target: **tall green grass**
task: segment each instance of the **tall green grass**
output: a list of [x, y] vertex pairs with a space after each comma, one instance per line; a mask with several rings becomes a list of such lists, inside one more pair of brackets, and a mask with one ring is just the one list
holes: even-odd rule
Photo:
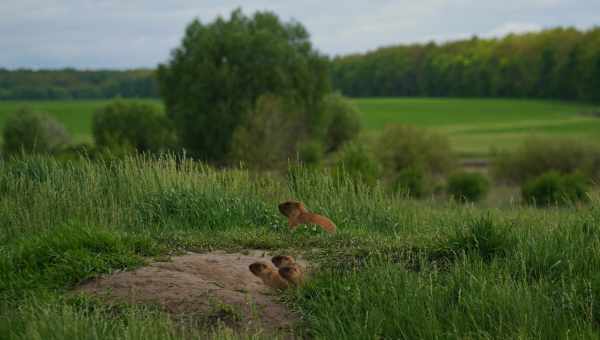
[[[9, 339], [89, 338], [94, 339], [178, 339], [194, 337], [236, 338], [230, 329], [217, 329], [212, 333], [175, 320], [153, 306], [108, 306], [100, 302], [69, 298], [68, 289], [94, 276], [120, 269], [131, 269], [144, 264], [145, 260], [184, 249], [193, 250], [260, 248], [301, 253], [320, 267], [306, 286], [283, 295], [292, 308], [303, 314], [300, 326], [308, 336], [319, 339], [442, 338], [600, 338], [600, 211], [596, 197], [588, 205], [546, 209], [516, 206], [489, 209], [449, 202], [415, 201], [387, 194], [383, 187], [363, 185], [340, 173], [333, 177], [322, 171], [293, 166], [286, 178], [265, 175], [257, 176], [242, 169], [218, 170], [191, 161], [166, 157], [158, 160], [140, 157], [102, 162], [80, 161], [60, 162], [42, 157], [0, 162], [0, 333]], [[292, 198], [304, 201], [309, 209], [329, 216], [338, 224], [339, 232], [334, 237], [309, 227], [291, 233], [277, 210], [277, 202]]]

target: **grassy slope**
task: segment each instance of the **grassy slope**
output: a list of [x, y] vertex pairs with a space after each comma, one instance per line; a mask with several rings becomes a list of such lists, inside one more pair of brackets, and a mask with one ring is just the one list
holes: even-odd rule
[[[0, 333], [9, 339], [114, 338], [146, 339], [183, 338], [186, 334], [160, 312], [146, 307], [125, 306], [115, 309], [93, 301], [63, 298], [64, 290], [98, 273], [141, 265], [144, 256], [153, 256], [177, 249], [264, 248], [277, 250], [291, 247], [320, 264], [320, 270], [306, 287], [286, 294], [286, 299], [306, 317], [303, 327], [316, 339], [440, 338], [600, 338], [600, 216], [597, 198], [589, 206], [542, 210], [516, 206], [500, 209], [409, 201], [387, 196], [378, 189], [357, 188], [349, 178], [336, 183], [327, 175], [300, 170], [292, 183], [269, 177], [254, 178], [243, 171], [217, 172], [188, 162], [131, 160], [125, 162], [60, 164], [50, 160], [34, 159], [0, 164]], [[333, 237], [308, 229], [289, 233], [275, 203], [290, 197], [301, 199], [312, 209], [329, 215], [339, 225], [339, 233]]]
[[392, 122], [412, 124], [438, 130], [449, 134], [456, 149], [463, 153], [477, 155], [486, 155], [491, 147], [502, 148], [511, 148], [522, 142], [524, 138], [534, 135], [547, 136], [574, 137], [593, 140], [600, 143], [600, 119], [580, 114], [600, 110], [597, 106], [583, 104], [551, 101], [494, 99], [443, 99], [421, 98], [373, 98], [355, 100], [364, 115], [365, 128], [373, 130], [380, 130], [387, 124]]

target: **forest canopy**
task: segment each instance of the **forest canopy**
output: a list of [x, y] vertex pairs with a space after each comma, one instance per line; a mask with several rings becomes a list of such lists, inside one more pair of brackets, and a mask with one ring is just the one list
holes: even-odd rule
[[98, 99], [119, 97], [128, 98], [158, 97], [158, 90], [153, 69], [142, 69], [121, 71], [113, 70], [80, 70], [72, 69], [50, 70], [31, 70], [27, 69], [9, 70], [0, 68], [0, 100], [28, 100], [32, 99], [47, 100], [86, 99]]
[[600, 101], [600, 27], [583, 32], [572, 28], [557, 28], [540, 32], [516, 35], [512, 34], [500, 39], [481, 39], [474, 37], [470, 39], [440, 44], [430, 43], [387, 47], [363, 54], [350, 55], [334, 58], [331, 69], [333, 85], [346, 95], [356, 97], [401, 96], [454, 97], [483, 97], [546, 98], [571, 100]]

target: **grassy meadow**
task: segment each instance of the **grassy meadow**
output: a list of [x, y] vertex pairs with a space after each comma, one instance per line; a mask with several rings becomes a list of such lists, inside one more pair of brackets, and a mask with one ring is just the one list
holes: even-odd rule
[[600, 111], [600, 107], [592, 105], [557, 101], [500, 99], [384, 98], [356, 99], [355, 102], [364, 115], [363, 124], [368, 130], [377, 131], [390, 123], [404, 123], [429, 128], [448, 134], [455, 149], [465, 155], [486, 156], [492, 148], [503, 149], [511, 149], [520, 144], [525, 139], [532, 136], [549, 137], [572, 137], [590, 140], [600, 143], [600, 119], [589, 114]]
[[[600, 107], [588, 104], [541, 100], [489, 99], [386, 98], [365, 98], [353, 100], [363, 113], [363, 123], [367, 134], [376, 133], [389, 123], [405, 123], [428, 128], [448, 134], [455, 149], [464, 156], [487, 157], [493, 148], [502, 149], [512, 149], [528, 137], [534, 136], [547, 137], [572, 137], [600, 143], [600, 118], [589, 113], [600, 112]], [[107, 103], [106, 100], [83, 100], [79, 101], [0, 101], [0, 128], [7, 114], [23, 106], [27, 106], [48, 112], [56, 116], [74, 136], [77, 141], [91, 141], [91, 121], [93, 112]], [[160, 101], [153, 99], [142, 99], [142, 101], [160, 106]]]
[[[382, 187], [366, 188], [343, 176], [333, 178], [316, 170], [296, 169], [293, 177], [255, 177], [243, 170], [217, 171], [197, 163], [169, 159], [153, 160], [138, 158], [100, 162], [81, 161], [61, 162], [44, 158], [31, 158], [0, 163], [0, 333], [3, 339], [137, 339], [236, 338], [232, 331], [222, 327], [209, 334], [200, 329], [185, 326], [153, 306], [109, 306], [88, 297], [75, 298], [65, 293], [77, 284], [102, 273], [135, 268], [154, 257], [165, 257], [183, 250], [195, 251], [256, 249], [285, 250], [303, 255], [320, 267], [306, 286], [288, 291], [281, 298], [302, 316], [298, 334], [315, 339], [561, 339], [600, 339], [600, 213], [598, 196], [586, 205], [539, 209], [514, 204], [507, 207], [489, 208], [445, 202], [414, 201], [386, 194]], [[338, 224], [339, 233], [333, 236], [308, 228], [290, 233], [275, 204], [292, 196], [305, 202], [312, 209], [327, 215]], [[274, 337], [257, 334], [253, 338]]]

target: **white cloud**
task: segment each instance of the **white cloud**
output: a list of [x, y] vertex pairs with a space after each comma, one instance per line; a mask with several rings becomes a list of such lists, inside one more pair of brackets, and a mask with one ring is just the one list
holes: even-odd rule
[[473, 36], [498, 36], [511, 32], [526, 32], [559, 25], [576, 25], [581, 28], [599, 23], [600, 0], [428, 0], [410, 1], [376, 0], [371, 1], [349, 0], [343, 3], [318, 0], [293, 1], [277, 0], [248, 0], [242, 3], [236, 0], [171, 0], [0, 0], [0, 67], [58, 67], [73, 66], [83, 68], [112, 67], [152, 67], [168, 58], [171, 49], [178, 45], [187, 24], [196, 16], [205, 22], [213, 20], [217, 15], [228, 16], [231, 10], [242, 5], [245, 13], [266, 9], [274, 11], [286, 21], [293, 18], [304, 24], [311, 34], [314, 43], [323, 53], [334, 54], [360, 52], [391, 44], [421, 42], [431, 40], [442, 41]]

